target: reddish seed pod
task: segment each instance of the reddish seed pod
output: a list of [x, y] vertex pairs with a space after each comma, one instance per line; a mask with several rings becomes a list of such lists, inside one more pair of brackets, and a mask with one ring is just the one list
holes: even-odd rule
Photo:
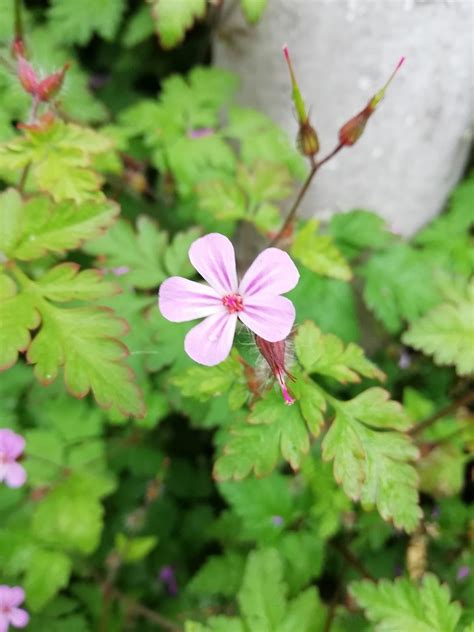
[[295, 401], [287, 389], [286, 381], [286, 377], [293, 381], [293, 377], [286, 368], [287, 339], [275, 342], [270, 342], [265, 340], [257, 335], [255, 335], [255, 342], [261, 354], [266, 361], [280, 387], [286, 405], [292, 405]]
[[383, 88], [376, 93], [369, 102], [364, 109], [344, 124], [339, 131], [339, 141], [342, 146], [350, 146], [354, 145], [364, 132], [367, 122], [379, 103], [384, 98], [386, 90], [393, 79], [398, 70], [406, 58], [402, 57]]

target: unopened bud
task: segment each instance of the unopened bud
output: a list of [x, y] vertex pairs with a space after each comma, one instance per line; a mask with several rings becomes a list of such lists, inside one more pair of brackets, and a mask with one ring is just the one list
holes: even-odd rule
[[11, 45], [10, 51], [12, 56], [16, 59], [20, 57], [26, 58], [26, 50], [24, 42], [21, 37], [15, 37]]
[[292, 87], [292, 98], [295, 108], [300, 128], [298, 134], [297, 139], [298, 149], [306, 156], [313, 157], [319, 150], [319, 141], [316, 131], [310, 123], [308, 113], [307, 115], [305, 104], [298, 85], [293, 68], [287, 44], [283, 48], [284, 56], [288, 66]]
[[315, 130], [308, 121], [308, 122], [301, 124], [297, 139], [297, 143], [299, 151], [304, 155], [310, 157], [315, 156], [319, 150], [319, 140]]
[[375, 94], [363, 110], [356, 115], [343, 125], [339, 131], [339, 141], [342, 146], [350, 146], [354, 145], [364, 132], [368, 120], [375, 110], [377, 106], [382, 100], [389, 85], [400, 67], [403, 63], [405, 58], [403, 56], [397, 65], [397, 66], [382, 89]]
[[287, 339], [276, 342], [269, 342], [260, 337], [255, 334], [255, 339], [258, 349], [270, 368], [280, 387], [286, 405], [292, 405], [295, 401], [288, 391], [285, 380], [287, 376], [291, 380], [295, 380], [286, 368], [287, 344]]
[[39, 83], [37, 91], [37, 96], [40, 101], [48, 101], [58, 93], [62, 86], [66, 73], [70, 66], [67, 62], [62, 69], [48, 76]]
[[29, 63], [22, 55], [18, 55], [17, 75], [25, 91], [32, 95], [36, 95], [39, 83], [38, 82], [38, 78], [33, 68]]

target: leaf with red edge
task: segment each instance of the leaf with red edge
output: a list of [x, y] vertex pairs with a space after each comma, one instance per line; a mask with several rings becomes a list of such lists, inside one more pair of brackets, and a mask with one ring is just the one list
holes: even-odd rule
[[39, 325], [40, 318], [32, 296], [27, 293], [17, 293], [16, 283], [6, 274], [0, 274], [0, 370], [5, 370], [16, 363], [19, 353], [27, 348], [31, 340], [30, 331]]
[[127, 347], [118, 339], [129, 330], [126, 321], [116, 317], [111, 309], [100, 307], [83, 307], [63, 309], [42, 301], [39, 308], [42, 314], [43, 326], [28, 349], [27, 359], [35, 365], [35, 374], [42, 383], [48, 384], [55, 380], [60, 368], [64, 368], [64, 378], [67, 389], [76, 397], [83, 397], [91, 390], [97, 402], [103, 408], [114, 408], [124, 415], [142, 416], [146, 413], [141, 391], [135, 383], [133, 371], [125, 364], [124, 359], [128, 353]]

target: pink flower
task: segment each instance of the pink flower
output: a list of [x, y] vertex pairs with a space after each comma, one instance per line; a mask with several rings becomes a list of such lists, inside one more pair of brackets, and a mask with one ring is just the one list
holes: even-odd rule
[[[8, 429], [0, 429], [0, 482], [5, 481], [6, 485], [12, 488], [16, 488], [22, 486], [26, 479], [26, 473], [24, 469], [16, 460], [23, 452], [25, 445], [25, 440], [19, 435]], [[0, 632], [2, 629], [0, 626]]]
[[182, 322], [204, 317], [204, 321], [190, 330], [185, 339], [185, 350], [192, 359], [203, 365], [212, 366], [225, 360], [231, 349], [238, 319], [256, 334], [265, 340], [275, 342], [286, 338], [291, 331], [295, 318], [295, 310], [291, 301], [281, 295], [295, 287], [299, 279], [298, 270], [287, 253], [277, 248], [268, 248], [259, 254], [239, 283], [237, 279], [234, 248], [228, 238], [218, 233], [212, 233], [196, 240], [189, 249], [189, 258], [192, 264], [209, 285], [178, 277], [171, 277], [161, 285], [159, 293], [159, 309], [165, 318], [174, 322]]
[[25, 595], [24, 590], [20, 587], [11, 587], [4, 585], [0, 585], [0, 632], [7, 632], [9, 625], [11, 625], [16, 628], [23, 628], [29, 623], [29, 615], [25, 610], [17, 607], [25, 600]]

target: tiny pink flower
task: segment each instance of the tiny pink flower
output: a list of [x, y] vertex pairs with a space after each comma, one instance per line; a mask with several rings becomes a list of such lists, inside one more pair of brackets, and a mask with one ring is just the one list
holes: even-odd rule
[[299, 279], [298, 270], [287, 253], [277, 248], [268, 248], [258, 255], [239, 283], [237, 278], [234, 249], [229, 239], [219, 233], [212, 233], [196, 240], [189, 249], [189, 259], [194, 267], [209, 285], [203, 284], [180, 277], [171, 277], [161, 285], [159, 293], [159, 309], [165, 318], [174, 322], [182, 322], [204, 317], [204, 321], [190, 330], [185, 339], [185, 351], [194, 361], [207, 366], [213, 366], [225, 360], [231, 349], [238, 319], [258, 336], [270, 342], [280, 341], [287, 337], [293, 326], [296, 312], [291, 301], [281, 295], [295, 287]]
[[23, 451], [25, 446], [25, 440], [19, 435], [9, 429], [0, 429], [0, 482], [5, 481], [6, 485], [12, 488], [16, 488], [22, 486], [26, 479], [26, 473], [23, 467], [16, 461]]
[[6, 585], [0, 585], [0, 632], [7, 632], [10, 625], [16, 628], [23, 628], [29, 623], [29, 615], [24, 609], [17, 607], [23, 602], [25, 598], [24, 590], [20, 587], [10, 587]]

